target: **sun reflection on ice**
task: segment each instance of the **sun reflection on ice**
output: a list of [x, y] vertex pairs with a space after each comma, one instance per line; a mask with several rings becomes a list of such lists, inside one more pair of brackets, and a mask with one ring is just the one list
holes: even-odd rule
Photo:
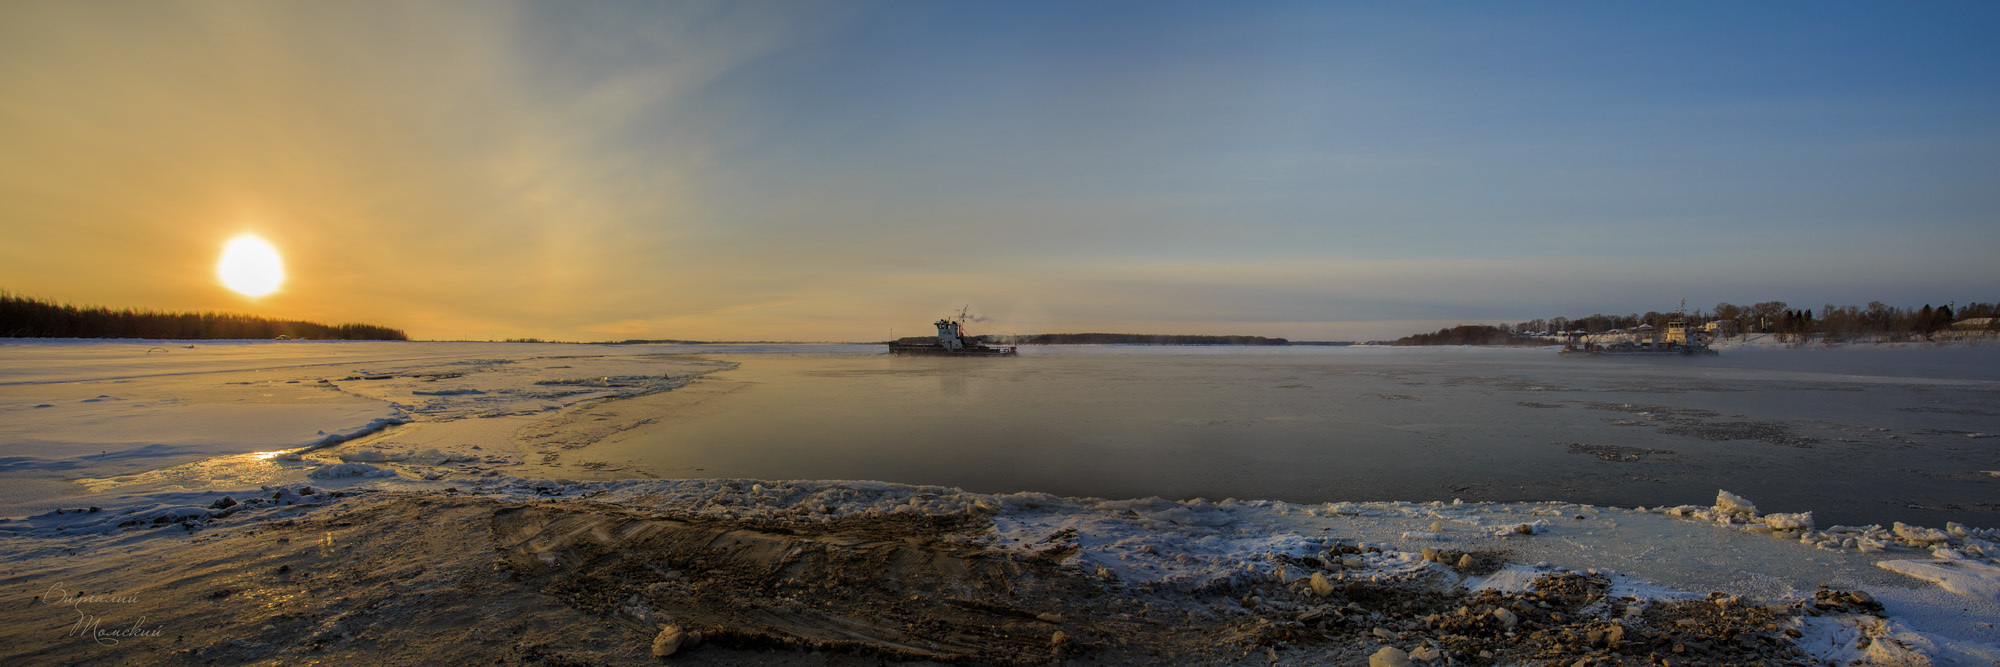
[[309, 466], [293, 463], [289, 465], [281, 457], [287, 452], [280, 450], [216, 456], [162, 469], [133, 474], [96, 478], [81, 478], [74, 481], [91, 493], [119, 490], [127, 492], [202, 491], [216, 489], [253, 488], [264, 485], [302, 482]]

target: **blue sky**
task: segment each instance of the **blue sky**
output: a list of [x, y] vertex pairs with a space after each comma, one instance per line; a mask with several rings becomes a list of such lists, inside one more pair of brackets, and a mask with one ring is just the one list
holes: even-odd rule
[[[2000, 270], [2000, 70], [2000, 9], [1989, 3], [1692, 3], [1652, 6], [1569, 3], [909, 3], [45, 3], [0, 7], [0, 142], [0, 230], [22, 241], [0, 249], [0, 285], [16, 292], [106, 305], [214, 309], [402, 325], [419, 337], [870, 339], [970, 304], [997, 330], [1241, 333], [1308, 339], [1375, 339], [1450, 324], [1773, 300], [1803, 305], [1997, 300]], [[248, 230], [272, 239], [292, 269], [284, 292], [252, 301], [215, 286], [210, 268], [223, 240]]]

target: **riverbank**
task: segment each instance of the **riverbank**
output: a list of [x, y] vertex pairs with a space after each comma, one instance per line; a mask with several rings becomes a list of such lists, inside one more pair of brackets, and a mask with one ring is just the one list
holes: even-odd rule
[[[651, 664], [664, 627], [678, 628], [675, 664], [872, 664], [876, 662], [1356, 664], [1400, 651], [1422, 664], [1817, 664], [1863, 658], [1882, 664], [1990, 664], [2000, 657], [2000, 588], [1993, 530], [1948, 524], [1840, 527], [1804, 514], [1761, 512], [1739, 498], [1630, 510], [1576, 502], [1314, 502], [1106, 499], [872, 482], [724, 478], [638, 479], [646, 470], [590, 466], [619, 438], [729, 402], [732, 363], [663, 346], [584, 354], [570, 347], [319, 344], [304, 348], [189, 349], [170, 367], [159, 354], [96, 344], [19, 349], [0, 374], [12, 438], [134, 443], [114, 462], [45, 453], [26, 457], [16, 470], [71, 477], [62, 493], [0, 522], [1, 588], [18, 602], [0, 609], [8, 664], [278, 664], [304, 662], [563, 664]], [[327, 434], [245, 430], [227, 419], [258, 410], [280, 426], [317, 419]], [[211, 444], [146, 461], [158, 436]], [[982, 380], [960, 377], [963, 396], [979, 399]], [[924, 385], [940, 387], [934, 374], [904, 375]]]
[[[224, 494], [151, 495], [140, 503], [0, 521], [8, 567], [0, 587], [24, 598], [0, 610], [9, 664], [284, 664], [308, 661], [471, 664], [655, 664], [652, 645], [666, 627], [704, 640], [676, 647], [675, 664], [857, 664], [876, 660], [1016, 664], [1355, 664], [1389, 648], [1442, 664], [1819, 664], [1863, 658], [1874, 664], [1991, 664], [1995, 613], [1991, 530], [1887, 537], [1883, 554], [1815, 549], [1784, 533], [1795, 517], [1755, 518], [1733, 499], [1716, 507], [1642, 511], [1547, 503], [1493, 505], [1377, 503], [1303, 506], [1266, 502], [1103, 501], [866, 483], [727, 480], [577, 483], [501, 478], [439, 489], [390, 491], [345, 481]], [[1924, 585], [1876, 565], [1878, 559], [1957, 572], [1950, 589]]]

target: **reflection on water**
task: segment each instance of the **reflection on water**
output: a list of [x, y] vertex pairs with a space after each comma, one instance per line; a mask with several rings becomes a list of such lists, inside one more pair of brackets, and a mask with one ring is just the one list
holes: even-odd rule
[[73, 480], [89, 493], [100, 493], [125, 488], [151, 492], [166, 491], [197, 492], [220, 488], [235, 488], [288, 482], [297, 473], [275, 460], [285, 451], [265, 451], [214, 456], [175, 466], [132, 474], [101, 478], [86, 477]]
[[1903, 521], [2000, 525], [1995, 489], [1994, 439], [1968, 438], [1969, 433], [2000, 432], [1995, 382], [1952, 379], [1963, 363], [1937, 362], [1936, 354], [1994, 355], [1977, 351], [1914, 351], [1911, 364], [1885, 363], [1875, 356], [1842, 366], [1838, 355], [1802, 365], [1796, 352], [1746, 352], [1708, 359], [1572, 360], [1540, 350], [1273, 348], [1225, 352], [1210, 348], [1036, 348], [1009, 359], [731, 355], [742, 366], [701, 380], [654, 424], [589, 448], [588, 459], [628, 462], [654, 475], [801, 479], [872, 479], [1000, 492], [1027, 490], [1100, 497], [1259, 498], [1307, 502], [1346, 500], [1564, 500], [1615, 505], [1708, 504], [1719, 487], [1748, 496], [1770, 511], [1818, 510], [1822, 523]]

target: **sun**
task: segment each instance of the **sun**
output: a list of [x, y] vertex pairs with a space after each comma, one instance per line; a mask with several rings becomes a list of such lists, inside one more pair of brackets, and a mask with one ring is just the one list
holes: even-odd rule
[[260, 297], [275, 292], [284, 281], [285, 275], [282, 258], [272, 245], [255, 235], [245, 234], [232, 239], [225, 245], [217, 266], [217, 274], [222, 284], [232, 290], [249, 297]]

